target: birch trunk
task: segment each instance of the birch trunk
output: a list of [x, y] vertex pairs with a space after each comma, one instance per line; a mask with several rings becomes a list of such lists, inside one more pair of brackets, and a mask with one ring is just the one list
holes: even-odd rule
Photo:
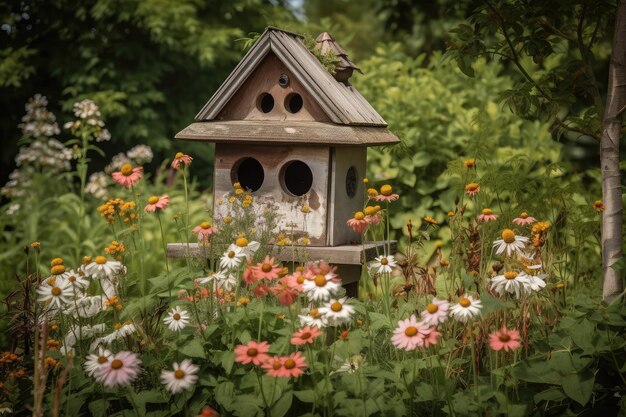
[[606, 104], [603, 119], [603, 128], [600, 145], [600, 158], [602, 177], [602, 191], [605, 208], [602, 217], [602, 256], [603, 278], [603, 300], [610, 302], [622, 293], [623, 287], [620, 273], [610, 267], [622, 257], [622, 203], [621, 182], [619, 166], [619, 143], [621, 135], [623, 118], [626, 107], [626, 0], [620, 0], [617, 7], [616, 13], [613, 51], [610, 62]]

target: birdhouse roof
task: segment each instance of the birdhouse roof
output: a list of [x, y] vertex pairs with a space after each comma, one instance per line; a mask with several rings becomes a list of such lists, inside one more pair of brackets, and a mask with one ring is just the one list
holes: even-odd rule
[[[196, 121], [210, 121], [216, 119], [220, 112], [262, 61], [270, 52], [276, 55], [315, 100], [333, 123], [341, 125], [386, 127], [387, 123], [373, 108], [369, 103], [353, 86], [337, 81], [305, 46], [303, 36], [269, 26], [220, 87], [197, 115]], [[345, 51], [337, 44], [331, 36], [325, 33], [321, 41], [323, 50], [333, 49], [340, 60], [339, 65], [359, 69], [347, 59]]]

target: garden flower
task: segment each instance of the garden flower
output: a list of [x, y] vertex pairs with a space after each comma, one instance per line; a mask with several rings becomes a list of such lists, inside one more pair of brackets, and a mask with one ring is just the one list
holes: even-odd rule
[[605, 206], [601, 200], [595, 200], [592, 206], [597, 213], [604, 211], [605, 207]]
[[326, 317], [322, 314], [318, 308], [311, 308], [309, 314], [305, 315], [299, 315], [300, 322], [302, 326], [313, 326], [321, 329], [327, 326], [328, 324]]
[[264, 279], [271, 280], [278, 278], [280, 272], [282, 268], [276, 264], [275, 258], [271, 258], [267, 255], [264, 260], [251, 268], [253, 276], [253, 279], [258, 280]]
[[475, 300], [471, 295], [465, 294], [459, 298], [458, 303], [452, 306], [450, 310], [450, 315], [460, 322], [465, 323], [470, 319], [480, 314], [480, 310], [482, 309], [482, 304], [480, 300]]
[[189, 166], [192, 162], [193, 158], [191, 156], [181, 153], [183, 152], [179, 152], [177, 153], [176, 153], [175, 157], [171, 164], [171, 167], [176, 170], [179, 170], [181, 164], [185, 166]]
[[513, 219], [512, 222], [520, 226], [529, 225], [537, 221], [534, 217], [530, 217], [527, 212], [521, 212], [519, 217]]
[[537, 275], [528, 275], [528, 278], [530, 282], [530, 289], [535, 292], [539, 291], [546, 286], [546, 282], [544, 281], [550, 276], [547, 274], [541, 274]]
[[375, 273], [381, 274], [382, 273], [391, 273], [394, 267], [398, 266], [393, 255], [382, 255], [375, 258], [375, 260], [370, 263], [370, 270]]
[[357, 233], [364, 233], [367, 228], [370, 224], [364, 213], [360, 211], [355, 213], [354, 218], [349, 219], [346, 223]]
[[467, 183], [465, 187], [465, 193], [470, 197], [474, 197], [480, 190], [480, 186], [476, 183]]
[[220, 417], [220, 414], [216, 410], [209, 406], [207, 406], [203, 408], [201, 414], [196, 417]]
[[365, 359], [362, 355], [358, 354], [350, 357], [342, 364], [342, 366], [335, 371], [331, 372], [331, 376], [334, 373], [342, 373], [346, 372], [350, 374], [355, 373], [360, 367], [365, 365]]
[[427, 216], [423, 218], [423, 220], [424, 222], [429, 224], [432, 225], [437, 225], [438, 223], [434, 218], [430, 216]]
[[51, 308], [55, 306], [61, 308], [63, 304], [68, 303], [73, 294], [73, 291], [68, 281], [60, 279], [56, 279], [54, 283], [50, 285], [42, 285], [36, 290], [40, 296], [38, 300], [39, 302], [48, 303]]
[[222, 271], [217, 271], [212, 273], [206, 277], [201, 278], [197, 278], [196, 281], [198, 284], [202, 285], [210, 283], [212, 288], [222, 288], [225, 282], [232, 281], [226, 285], [230, 287], [233, 279], [234, 281], [233, 289], [236, 286], [237, 282], [236, 278], [232, 274], [226, 275], [226, 272]]
[[489, 344], [490, 348], [497, 351], [503, 349], [508, 352], [508, 351], [520, 347], [520, 336], [518, 331], [513, 329], [507, 329], [504, 325], [502, 328], [489, 335]]
[[169, 195], [162, 195], [161, 197], [151, 196], [148, 200], [148, 205], [145, 206], [144, 211], [149, 213], [153, 213], [159, 210], [164, 210], [169, 204]]
[[409, 351], [419, 347], [423, 347], [425, 344], [425, 338], [432, 330], [427, 325], [422, 322], [417, 322], [415, 315], [411, 315], [408, 319], [399, 321], [392, 337], [392, 343], [397, 348]]
[[120, 171], [112, 173], [112, 178], [119, 184], [128, 189], [135, 184], [142, 178], [143, 174], [143, 167], [137, 167], [133, 168], [131, 164], [127, 163], [122, 165]]
[[95, 339], [90, 348], [92, 350], [102, 343], [106, 345], [109, 345], [115, 341], [121, 339], [125, 338], [130, 335], [136, 332], [136, 328], [134, 324], [129, 322], [123, 325], [119, 323], [115, 325], [115, 330], [108, 335], [100, 338]]
[[470, 168], [475, 168], [476, 166], [476, 160], [473, 158], [472, 158], [464, 161], [464, 166], [469, 169]]
[[120, 262], [116, 261], [108, 261], [105, 256], [97, 256], [94, 261], [90, 263], [85, 266], [85, 273], [94, 277], [95, 278], [107, 278], [118, 274], [123, 270], [123, 266]]
[[243, 253], [247, 259], [251, 259], [253, 255], [258, 249], [261, 243], [254, 241], [249, 242], [245, 237], [239, 237], [234, 244], [239, 247], [240, 247]]
[[302, 355], [302, 353], [298, 351], [285, 357], [280, 357], [276, 356], [272, 359], [267, 360], [262, 366], [266, 371], [267, 375], [277, 377], [297, 377], [303, 373], [303, 370], [307, 367], [305, 359]]
[[502, 296], [505, 292], [513, 294], [518, 298], [522, 295], [527, 294], [531, 292], [531, 283], [529, 277], [525, 272], [509, 271], [491, 278], [491, 289]]
[[447, 300], [443, 299], [440, 300], [435, 297], [430, 304], [428, 304], [425, 310], [420, 313], [421, 317], [424, 324], [436, 326], [446, 321], [448, 313], [449, 308], [449, 304]]
[[278, 298], [281, 305], [286, 306], [293, 304], [297, 299], [299, 294], [302, 290], [302, 285], [298, 284], [296, 280], [291, 276], [285, 276], [278, 281], [277, 285], [271, 288], [271, 290]]
[[498, 216], [493, 214], [492, 215], [492, 210], [488, 208], [484, 208], [481, 213], [481, 214], [477, 216], [477, 221], [480, 222], [489, 222], [494, 221], [496, 220]]
[[94, 376], [103, 365], [109, 361], [112, 354], [109, 350], [99, 347], [98, 349], [98, 353], [93, 353], [88, 355], [84, 364], [85, 370], [89, 376]]
[[340, 299], [332, 299], [322, 307], [319, 308], [319, 312], [324, 315], [329, 325], [334, 326], [339, 326], [350, 322], [353, 314], [354, 314], [354, 307], [346, 303], [347, 297], [344, 297]]
[[517, 236], [513, 230], [509, 229], [505, 229], [501, 234], [502, 238], [501, 240], [497, 240], [493, 242], [493, 245], [496, 250], [496, 255], [502, 255], [506, 250], [506, 255], [509, 256], [519, 251], [521, 252], [529, 241], [529, 238], [524, 236]]
[[215, 232], [215, 230], [208, 221], [206, 221], [195, 227], [192, 231], [193, 233], [197, 234], [197, 240], [200, 241], [208, 242], [209, 237]]
[[102, 364], [100, 368], [96, 373], [96, 380], [105, 386], [111, 388], [117, 385], [126, 385], [133, 381], [139, 374], [141, 361], [136, 353], [126, 351], [122, 351], [109, 357], [109, 361]]
[[67, 271], [67, 276], [65, 279], [74, 290], [83, 290], [89, 286], [89, 281], [82, 276], [78, 273], [73, 270]]
[[341, 287], [341, 285], [333, 280], [333, 274], [328, 273], [327, 275], [318, 274], [311, 280], [305, 280], [303, 284], [303, 289], [308, 298], [312, 301], [325, 301], [337, 294]]
[[393, 193], [393, 189], [391, 185], [385, 184], [380, 189], [380, 194], [372, 198], [374, 199], [374, 200], [382, 202], [392, 202], [398, 199], [399, 195]]
[[428, 346], [437, 344], [438, 343], [438, 339], [441, 335], [441, 333], [437, 331], [435, 327], [430, 327], [432, 328], [429, 328], [426, 335], [425, 334], [424, 343], [424, 347], [428, 347]]
[[270, 346], [266, 341], [259, 343], [251, 341], [246, 345], [240, 345], [235, 348], [234, 352], [236, 356], [235, 358], [235, 362], [246, 364], [251, 363], [256, 366], [258, 366], [266, 362], [270, 358], [268, 354]]
[[291, 344], [296, 345], [300, 345], [313, 343], [316, 338], [321, 334], [318, 327], [313, 326], [313, 327], [307, 325], [296, 332], [291, 336]]
[[185, 328], [189, 322], [190, 317], [188, 312], [185, 310], [181, 310], [180, 306], [176, 306], [169, 312], [167, 317], [164, 319], [164, 323], [167, 324], [169, 329], [173, 331], [177, 331], [181, 330]]
[[228, 248], [224, 254], [220, 259], [220, 267], [226, 269], [233, 269], [238, 268], [242, 261], [246, 256], [242, 249], [238, 246], [232, 243]]
[[199, 367], [193, 364], [191, 360], [185, 359], [179, 364], [176, 362], [173, 363], [173, 370], [169, 371], [163, 370], [161, 373], [161, 381], [172, 394], [176, 394], [185, 390], [191, 390], [198, 379], [197, 372], [199, 371]]
[[371, 224], [376, 225], [380, 224], [380, 222], [382, 218], [381, 207], [379, 206], [366, 206], [364, 212], [365, 216], [365, 220], [366, 220]]

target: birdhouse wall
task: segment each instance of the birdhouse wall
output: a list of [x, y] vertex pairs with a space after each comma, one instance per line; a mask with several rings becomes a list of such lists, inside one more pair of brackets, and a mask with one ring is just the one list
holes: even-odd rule
[[[328, 242], [327, 224], [328, 220], [329, 168], [331, 164], [330, 147], [284, 146], [227, 144], [217, 143], [215, 153], [215, 174], [214, 215], [217, 224], [220, 218], [230, 216], [229, 211], [228, 194], [233, 191], [233, 183], [238, 181], [244, 189], [253, 189], [252, 195], [259, 213], [257, 217], [261, 218], [263, 208], [273, 206], [280, 216], [279, 225], [275, 233], [282, 233], [295, 241], [302, 237], [307, 237], [311, 246], [326, 246]], [[310, 208], [310, 212], [304, 213], [301, 208], [306, 204]], [[296, 191], [297, 195], [288, 190]]]
[[367, 152], [367, 147], [340, 147], [331, 149], [331, 169], [332, 175], [329, 202], [329, 242], [330, 246], [342, 245], [361, 242], [361, 234], [355, 232], [345, 223], [358, 211], [363, 211], [364, 185], [362, 181], [365, 177]]
[[[270, 52], [235, 93], [216, 118], [218, 120], [269, 120], [282, 121], [287, 120], [328, 122], [331, 121], [317, 103], [296, 78], [274, 54]], [[286, 85], [281, 85], [281, 76], [287, 79]]]

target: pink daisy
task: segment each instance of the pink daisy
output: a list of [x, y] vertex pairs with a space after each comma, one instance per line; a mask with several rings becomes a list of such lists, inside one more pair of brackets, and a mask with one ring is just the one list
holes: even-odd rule
[[272, 280], [278, 278], [282, 268], [276, 264], [275, 258], [271, 258], [267, 255], [264, 260], [251, 268], [254, 279], [258, 280], [263, 279]]
[[171, 164], [171, 167], [176, 170], [180, 169], [180, 165], [182, 164], [186, 166], [190, 165], [193, 159], [191, 156], [181, 153], [183, 152], [178, 152], [175, 156], [175, 157]]
[[258, 298], [261, 298], [267, 296], [271, 291], [270, 287], [266, 285], [258, 285], [252, 290], [254, 295]]
[[519, 217], [512, 220], [513, 222], [514, 223], [520, 226], [529, 225], [537, 221], [534, 217], [530, 217], [527, 212], [522, 212]]
[[370, 199], [373, 199], [380, 202], [391, 202], [396, 201], [399, 197], [399, 195], [393, 193], [393, 189], [391, 185], [386, 184], [382, 186], [380, 190], [380, 194], [375, 196], [370, 196]]
[[518, 331], [514, 329], [508, 329], [504, 326], [499, 330], [497, 330], [493, 333], [489, 335], [489, 344], [490, 348], [497, 351], [503, 349], [508, 352], [508, 351], [520, 347], [520, 335]]
[[355, 232], [360, 233], [364, 233], [370, 224], [368, 220], [363, 212], [360, 211], [355, 213], [355, 216], [347, 221], [347, 225], [351, 227]]
[[480, 190], [480, 186], [476, 183], [467, 183], [465, 187], [465, 193], [470, 197], [474, 197]]
[[132, 165], [127, 163], [127, 164], [122, 165], [120, 171], [112, 173], [112, 178], [119, 184], [128, 189], [142, 178], [143, 174], [143, 167], [137, 167], [133, 168]]
[[152, 196], [148, 199], [148, 205], [145, 206], [144, 211], [154, 213], [157, 209], [162, 210], [168, 207], [169, 203], [169, 195], [162, 195], [162, 197]]
[[413, 350], [417, 347], [423, 347], [425, 344], [425, 339], [433, 329], [431, 329], [422, 322], [417, 322], [415, 315], [411, 315], [408, 319], [398, 321], [398, 327], [394, 330], [394, 334], [392, 337], [392, 342], [397, 348], [406, 350], [408, 351]]
[[269, 358], [268, 354], [270, 346], [266, 341], [259, 343], [254, 341], [250, 341], [247, 345], [240, 345], [235, 348], [234, 353], [236, 354], [235, 361], [244, 364], [252, 363], [254, 365], [258, 366], [266, 362]]
[[428, 304], [425, 310], [421, 312], [421, 317], [424, 324], [436, 326], [446, 321], [448, 316], [449, 302], [444, 299], [438, 299], [435, 297], [430, 304]]
[[136, 353], [126, 351], [122, 351], [110, 356], [108, 361], [103, 363], [100, 368], [96, 373], [96, 380], [105, 386], [110, 388], [119, 385], [126, 385], [133, 381], [139, 374], [141, 361]]
[[307, 367], [305, 359], [300, 352], [295, 352], [288, 356], [282, 357], [275, 356], [264, 363], [262, 367], [266, 370], [267, 375], [277, 377], [297, 377], [303, 373], [303, 370]]
[[311, 327], [307, 325], [292, 335], [291, 340], [291, 344], [296, 345], [300, 345], [313, 343], [316, 338], [320, 335], [320, 330], [316, 327]]
[[303, 291], [302, 290], [302, 285], [298, 284], [293, 278], [289, 276], [285, 276], [278, 281], [277, 285], [271, 288], [271, 290], [278, 298], [281, 305], [286, 306], [293, 304], [297, 300], [299, 292]]
[[477, 216], [477, 221], [480, 222], [489, 222], [494, 221], [496, 220], [498, 216], [494, 214], [492, 214], [492, 210], [488, 208], [484, 208], [481, 214]]
[[429, 328], [427, 333], [424, 339], [424, 347], [428, 347], [428, 346], [437, 344], [438, 343], [438, 339], [441, 335], [441, 333], [437, 331], [435, 327], [430, 327], [432, 328]]
[[216, 231], [214, 227], [207, 221], [205, 221], [200, 224], [200, 225], [195, 227], [192, 231], [193, 233], [197, 234], [198, 241], [202, 241], [207, 242], [210, 236]]

